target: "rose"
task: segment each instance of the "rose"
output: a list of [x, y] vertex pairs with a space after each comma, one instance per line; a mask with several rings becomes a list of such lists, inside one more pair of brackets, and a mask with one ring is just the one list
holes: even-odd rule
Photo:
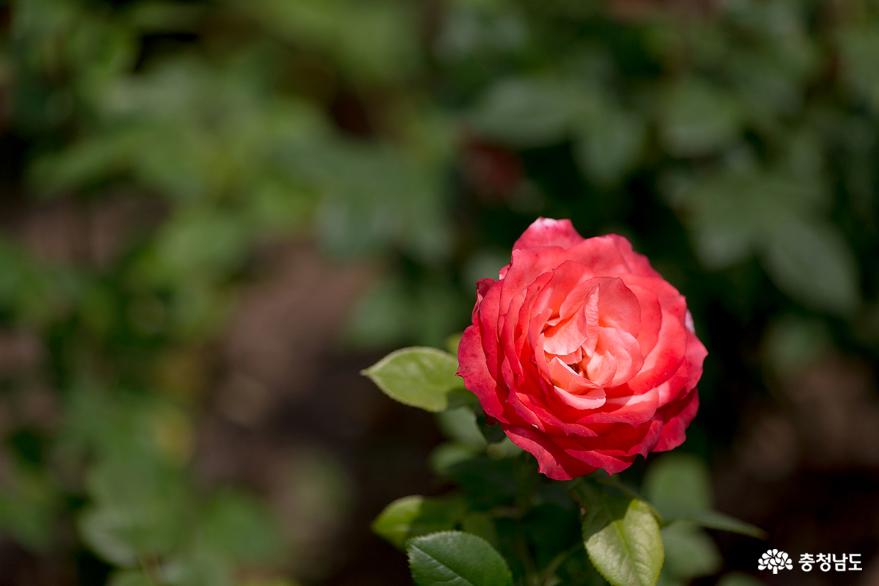
[[539, 218], [524, 233], [513, 246], [511, 262], [500, 271], [498, 280], [484, 279], [477, 283], [477, 299], [470, 326], [464, 332], [459, 348], [459, 371], [467, 388], [477, 396], [486, 414], [498, 422], [512, 442], [537, 457], [540, 472], [556, 480], [566, 480], [602, 469], [613, 475], [629, 467], [638, 455], [673, 449], [684, 441], [686, 428], [698, 410], [697, 384], [707, 352], [696, 336], [684, 297], [652, 268], [646, 258], [634, 252], [625, 237], [610, 235], [583, 239], [569, 221]]

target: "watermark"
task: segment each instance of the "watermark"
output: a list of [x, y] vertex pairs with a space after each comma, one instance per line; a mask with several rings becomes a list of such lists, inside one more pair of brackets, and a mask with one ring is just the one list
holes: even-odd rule
[[792, 569], [792, 562], [789, 556], [786, 552], [775, 549], [770, 549], [762, 554], [758, 562], [758, 570], [768, 570], [777, 575], [779, 571]]
[[[814, 554], [810, 553], [804, 553], [799, 555], [796, 563], [800, 571], [807, 572], [818, 571], [826, 573], [831, 571], [838, 572], [862, 571], [861, 553], [845, 553], [841, 554], [821, 553]], [[781, 572], [794, 570], [794, 560], [787, 552], [772, 548], [763, 553], [758, 560], [758, 570], [770, 572], [775, 575]]]

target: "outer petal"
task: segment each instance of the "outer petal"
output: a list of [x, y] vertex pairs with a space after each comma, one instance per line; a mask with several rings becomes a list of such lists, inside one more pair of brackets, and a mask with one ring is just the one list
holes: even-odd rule
[[505, 429], [506, 434], [514, 444], [533, 455], [538, 461], [539, 471], [553, 480], [568, 480], [594, 472], [598, 468], [583, 461], [573, 458], [555, 444], [546, 436], [537, 431], [523, 427], [515, 427]]
[[634, 275], [660, 277], [660, 275], [654, 270], [645, 256], [634, 252], [630, 241], [624, 237], [616, 234], [611, 234], [606, 237], [612, 240], [618, 252], [624, 258], [629, 273]]
[[485, 364], [492, 378], [497, 381], [501, 380], [500, 373], [500, 367], [502, 356], [499, 348], [498, 329], [501, 318], [500, 303], [502, 281], [497, 281], [484, 286], [481, 292], [482, 298], [475, 311], [473, 324], [479, 328], [479, 336], [485, 357]]
[[[657, 386], [668, 380], [678, 369], [685, 358], [689, 333], [684, 323], [686, 308], [685, 299], [667, 283], [658, 279], [652, 279], [654, 288], [658, 291], [657, 297], [660, 301], [662, 316], [656, 344], [645, 357], [642, 369], [628, 384], [632, 391], [638, 393]], [[649, 287], [651, 282], [644, 285]]]
[[686, 440], [686, 429], [697, 413], [699, 405], [698, 393], [694, 390], [688, 394], [686, 398], [666, 406], [658, 414], [665, 422], [657, 442], [652, 451], [666, 451], [676, 448]]
[[500, 421], [505, 421], [503, 414], [504, 410], [498, 391], [498, 384], [492, 377], [488, 370], [478, 326], [472, 325], [465, 329], [459, 345], [458, 354], [459, 367], [457, 374], [463, 378], [466, 388], [476, 394], [486, 414]]
[[564, 248], [568, 248], [584, 240], [582, 236], [575, 230], [570, 220], [558, 220], [541, 217], [532, 223], [514, 244], [513, 250], [547, 247], [552, 246]]
[[585, 239], [569, 249], [569, 258], [590, 267], [595, 276], [609, 276], [632, 275], [648, 277], [659, 277], [658, 273], [653, 270], [645, 257], [634, 252], [628, 240], [620, 235], [612, 234]]

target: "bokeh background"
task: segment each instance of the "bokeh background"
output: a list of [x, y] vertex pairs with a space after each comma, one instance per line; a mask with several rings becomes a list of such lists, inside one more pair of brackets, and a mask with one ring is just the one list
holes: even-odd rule
[[405, 344], [438, 345], [467, 324], [477, 278], [497, 273], [517, 235], [537, 216], [570, 217], [582, 234], [623, 233], [685, 294], [709, 354], [700, 390], [704, 404], [683, 448], [708, 463], [718, 509], [766, 528], [770, 541], [715, 535], [724, 570], [756, 574], [756, 558], [769, 545], [793, 552], [862, 553], [861, 574], [796, 573], [797, 584], [879, 585], [879, 3], [871, 0], [612, 0], [214, 0], [17, 0], [0, 9], [0, 586], [194, 586], [387, 585], [409, 583], [404, 557], [370, 533], [369, 523], [388, 501], [410, 493], [441, 494], [446, 487], [431, 474], [428, 456], [441, 437], [431, 416], [392, 403], [358, 373], [386, 352]]

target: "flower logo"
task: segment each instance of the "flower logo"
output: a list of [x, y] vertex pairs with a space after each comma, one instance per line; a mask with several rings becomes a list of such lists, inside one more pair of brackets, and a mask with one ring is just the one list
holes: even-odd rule
[[770, 549], [762, 554], [758, 562], [758, 570], [770, 570], [773, 574], [777, 574], [781, 570], [792, 570], [792, 562], [789, 556], [786, 552], [775, 549]]

